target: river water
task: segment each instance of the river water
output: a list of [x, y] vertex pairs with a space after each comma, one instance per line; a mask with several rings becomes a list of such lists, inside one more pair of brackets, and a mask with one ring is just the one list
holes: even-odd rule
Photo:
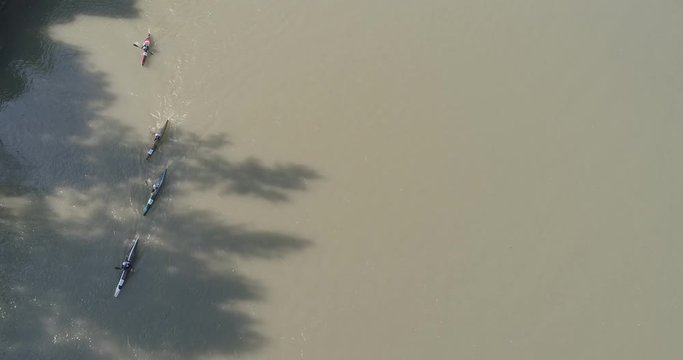
[[[0, 17], [0, 358], [7, 359], [608, 359], [680, 359], [683, 288], [680, 284], [683, 225], [683, 140], [683, 74], [683, 8], [676, 2], [594, 1], [304, 1], [60, 1], [13, 1]], [[135, 234], [141, 237], [135, 269], [118, 299], [113, 297], [119, 264]], [[167, 166], [168, 180], [149, 215], [141, 216], [149, 184]], [[168, 118], [171, 125], [158, 152], [148, 161], [143, 156], [154, 132]], [[141, 42], [148, 31], [156, 40], [145, 68], [131, 42]]]

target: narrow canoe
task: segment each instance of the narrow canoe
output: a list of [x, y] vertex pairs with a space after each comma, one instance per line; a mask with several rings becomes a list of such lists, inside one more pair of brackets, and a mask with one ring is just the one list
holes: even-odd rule
[[161, 140], [163, 139], [164, 133], [165, 133], [169, 123], [169, 120], [166, 120], [163, 127], [162, 128], [159, 132], [160, 136], [158, 140], [154, 140], [153, 144], [148, 150], [146, 159], [149, 159], [152, 155], [157, 149], [160, 144]]
[[127, 256], [124, 260], [130, 263], [131, 267], [127, 269], [122, 267], [121, 269], [122, 271], [119, 281], [115, 289], [114, 297], [118, 297], [119, 294], [123, 287], [128, 274], [132, 269], [132, 268], [136, 247], [140, 236], [136, 236], [132, 243], [132, 244]]
[[163, 185], [167, 171], [167, 167], [161, 174], [158, 181], [157, 182], [158, 186], [156, 190], [152, 192], [143, 210], [143, 216], [145, 216], [155, 201], [157, 197], [163, 186]]

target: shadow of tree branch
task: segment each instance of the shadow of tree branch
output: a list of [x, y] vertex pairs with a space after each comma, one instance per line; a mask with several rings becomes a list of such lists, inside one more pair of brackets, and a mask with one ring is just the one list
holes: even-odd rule
[[216, 151], [232, 144], [225, 134], [213, 134], [204, 140], [195, 134], [182, 133], [179, 137], [183, 142], [173, 144], [172, 155], [192, 153], [191, 159], [181, 160], [175, 167], [180, 174], [180, 180], [189, 182], [199, 188], [206, 189], [215, 188], [225, 195], [231, 195], [250, 196], [274, 202], [285, 202], [289, 200], [290, 192], [307, 190], [311, 181], [320, 179], [321, 175], [309, 167], [299, 164], [284, 164], [266, 165], [260, 160], [253, 157], [237, 161], [227, 159]]
[[[53, 23], [70, 21], [80, 14], [117, 17], [137, 17], [134, 1], [77, 0], [57, 1], [40, 0], [14, 3], [12, 12], [18, 19], [3, 23], [8, 14], [0, 14], [0, 35], [5, 46], [0, 52], [0, 131], [0, 195], [26, 198], [21, 208], [0, 207], [0, 282], [0, 359], [110, 359], [131, 358], [138, 350], [158, 359], [186, 359], [207, 354], [238, 354], [256, 350], [268, 342], [255, 328], [259, 320], [240, 306], [244, 302], [266, 301], [267, 293], [257, 282], [237, 270], [236, 257], [250, 261], [279, 259], [310, 248], [312, 241], [293, 235], [270, 231], [256, 231], [243, 226], [230, 224], [210, 212], [175, 208], [167, 203], [152, 227], [146, 218], [137, 269], [119, 300], [112, 297], [118, 274], [112, 270], [125, 250], [126, 240], [140, 220], [113, 214], [113, 209], [140, 208], [145, 200], [130, 188], [139, 180], [141, 168], [147, 173], [156, 163], [140, 165], [140, 153], [118, 140], [131, 138], [131, 129], [119, 120], [102, 114], [117, 97], [108, 90], [107, 74], [88, 70], [80, 48], [50, 40], [40, 30]], [[310, 181], [321, 178], [317, 172], [303, 165], [287, 164], [267, 165], [253, 157], [239, 161], [227, 160], [216, 152], [232, 144], [224, 133], [201, 138], [193, 133], [179, 135], [180, 141], [164, 144], [152, 160], [162, 164], [170, 158], [178, 159], [172, 175], [194, 186], [276, 202], [288, 201], [294, 192], [307, 191]], [[31, 82], [35, 73], [22, 71], [21, 62], [50, 75], [49, 50], [55, 47], [69, 52], [70, 78], [42, 84], [43, 95], [61, 91], [52, 109], [50, 122], [43, 121], [32, 107], [38, 102], [51, 98], [36, 98]], [[89, 122], [96, 118], [107, 122], [107, 127], [94, 132]], [[14, 133], [10, 121], [32, 130]]]

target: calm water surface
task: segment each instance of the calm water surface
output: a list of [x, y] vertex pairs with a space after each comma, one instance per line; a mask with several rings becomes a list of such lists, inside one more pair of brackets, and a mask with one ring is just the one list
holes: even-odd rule
[[[491, 1], [251, 1], [34, 1], [14, 1], [0, 18], [0, 359], [499, 359], [677, 359], [683, 355], [680, 343], [683, 291], [678, 281], [683, 225], [682, 117], [683, 7], [676, 3]], [[113, 298], [118, 264], [136, 233], [141, 237], [136, 267], [119, 298]], [[142, 216], [148, 185], [167, 166], [169, 170], [166, 186], [148, 216]], [[153, 133], [168, 118], [172, 124], [158, 153], [148, 161], [143, 156]], [[143, 68], [133, 43], [149, 32], [155, 37], [154, 54]]]

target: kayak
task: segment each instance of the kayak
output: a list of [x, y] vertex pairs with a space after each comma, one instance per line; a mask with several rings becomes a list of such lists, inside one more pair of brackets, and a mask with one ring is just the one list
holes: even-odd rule
[[149, 159], [156, 150], [157, 149], [166, 130], [169, 123], [169, 119], [168, 121], [167, 119], [164, 125], [158, 134], [160, 135], [159, 140], [155, 139], [151, 148], [148, 149], [147, 154], [147, 158], [145, 159]]
[[163, 185], [165, 177], [167, 172], [167, 167], [161, 174], [156, 184], [158, 185], [157, 189], [152, 192], [144, 208], [143, 212], [143, 216], [145, 216], [153, 204], [157, 197]]
[[136, 236], [132, 243], [132, 244], [127, 256], [124, 260], [124, 262], [129, 262], [131, 265], [131, 267], [127, 269], [122, 267], [121, 269], [122, 271], [119, 281], [115, 289], [114, 297], [118, 297], [119, 294], [124, 285], [126, 278], [128, 274], [132, 269], [132, 265], [136, 247], [138, 242], [139, 236]]
[[[143, 49], [141, 61], [143, 67], [145, 63], [148, 56], [149, 50], [149, 49], [152, 45], [152, 43], [151, 34], [148, 34], [143, 43], [142, 49]], [[146, 46], [147, 50], [144, 50]]]

